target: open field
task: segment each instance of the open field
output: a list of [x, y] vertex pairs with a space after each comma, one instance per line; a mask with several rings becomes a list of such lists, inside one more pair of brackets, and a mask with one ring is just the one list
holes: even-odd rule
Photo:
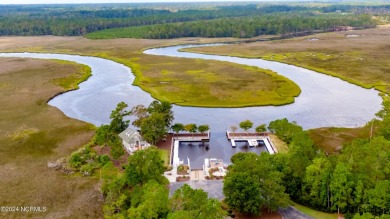
[[234, 56], [263, 58], [269, 60], [273, 60], [303, 67], [334, 76], [366, 88], [374, 88], [383, 92], [390, 93], [390, 25], [371, 29], [326, 33], [285, 40], [269, 41], [225, 46], [221, 47], [208, 47], [188, 49], [188, 50], [203, 53], [227, 55]]
[[234, 107], [268, 105], [281, 105], [294, 102], [294, 97], [299, 95], [301, 89], [294, 83], [286, 78], [269, 71], [253, 67], [248, 67], [230, 63], [214, 61], [154, 56], [142, 54], [143, 49], [154, 47], [188, 43], [205, 43], [235, 40], [230, 38], [222, 39], [204, 39], [192, 38], [169, 40], [118, 39], [110, 40], [91, 40], [79, 37], [2, 37], [0, 41], [0, 51], [41, 52], [78, 54], [102, 57], [122, 63], [132, 68], [133, 72], [137, 77], [134, 83], [159, 100], [165, 100], [179, 105], [213, 107]]
[[0, 124], [0, 206], [24, 206], [47, 207], [47, 212], [11, 213], [0, 212], [0, 218], [23, 218], [27, 217], [38, 218], [97, 218], [102, 216], [98, 179], [94, 177], [82, 177], [75, 175], [68, 175], [47, 167], [47, 162], [56, 160], [67, 155], [89, 141], [94, 132], [94, 128], [88, 124], [68, 118], [60, 111], [46, 103], [50, 98], [66, 89], [54, 84], [61, 84], [69, 89], [76, 87], [75, 81], [85, 80], [89, 73], [89, 68], [68, 62], [49, 60], [43, 60], [12, 58], [0, 58], [0, 114], [2, 118]]

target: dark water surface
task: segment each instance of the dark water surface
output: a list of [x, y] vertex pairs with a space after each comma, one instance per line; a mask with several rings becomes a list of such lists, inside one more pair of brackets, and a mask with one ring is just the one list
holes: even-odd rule
[[[295, 103], [283, 106], [250, 107], [242, 108], [208, 108], [173, 106], [175, 122], [203, 124], [209, 124], [211, 131], [210, 147], [217, 148], [206, 152], [204, 156], [222, 158], [226, 147], [231, 147], [226, 138], [225, 132], [230, 126], [239, 124], [243, 120], [249, 119], [254, 122], [256, 126], [263, 123], [268, 123], [273, 120], [286, 117], [291, 121], [295, 121], [306, 129], [331, 126], [340, 127], [352, 127], [361, 126], [375, 117], [375, 113], [381, 109], [382, 99], [378, 96], [378, 92], [372, 89], [365, 89], [333, 77], [295, 66], [258, 59], [241, 58], [213, 55], [207, 55], [184, 52], [177, 52], [180, 48], [191, 47], [187, 45], [146, 50], [145, 54], [204, 59], [226, 61], [269, 69], [294, 81], [302, 90], [300, 96], [295, 99]], [[154, 100], [150, 95], [136, 86], [132, 86], [134, 76], [129, 68], [121, 64], [108, 60], [100, 58], [72, 55], [54, 54], [24, 53], [1, 53], [0, 57], [22, 57], [46, 59], [56, 59], [72, 61], [90, 66], [93, 76], [86, 81], [80, 84], [80, 89], [60, 95], [51, 100], [49, 104], [58, 108], [70, 117], [98, 125], [109, 123], [109, 115], [119, 101], [125, 101], [130, 107], [140, 104], [147, 105]]]
[[253, 152], [259, 154], [263, 152], [267, 152], [265, 145], [260, 145], [257, 147], [249, 147], [246, 142], [241, 141], [236, 141], [236, 147], [233, 148], [229, 142], [222, 145], [209, 145], [208, 149], [200, 142], [180, 142], [179, 147], [179, 151], [178, 155], [181, 161], [182, 159], [185, 164], [188, 164], [187, 158], [190, 158], [191, 169], [202, 169], [204, 162], [204, 158], [215, 158], [222, 159], [226, 165], [227, 164], [230, 163], [230, 159], [233, 154], [240, 152]]

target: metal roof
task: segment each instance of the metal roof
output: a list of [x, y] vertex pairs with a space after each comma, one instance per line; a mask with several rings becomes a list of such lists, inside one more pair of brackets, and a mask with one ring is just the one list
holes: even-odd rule
[[119, 136], [122, 140], [130, 144], [135, 143], [137, 141], [142, 142], [140, 141], [144, 141], [144, 140], [138, 131], [134, 130], [130, 128], [127, 128], [127, 129], [120, 133]]

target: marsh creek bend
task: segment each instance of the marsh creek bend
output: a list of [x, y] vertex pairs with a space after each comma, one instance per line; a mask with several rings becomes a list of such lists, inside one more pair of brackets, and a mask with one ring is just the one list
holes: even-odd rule
[[[209, 151], [205, 152], [207, 157], [229, 158], [232, 152], [226, 139], [225, 132], [232, 125], [237, 125], [245, 119], [249, 119], [257, 125], [281, 118], [287, 118], [291, 121], [295, 121], [306, 129], [331, 126], [340, 127], [354, 127], [363, 125], [372, 119], [381, 108], [382, 99], [374, 89], [365, 89], [333, 77], [295, 66], [266, 60], [213, 55], [208, 55], [177, 51], [183, 48], [195, 47], [204, 45], [183, 45], [145, 50], [144, 54], [223, 61], [269, 69], [294, 81], [301, 89], [301, 93], [292, 104], [281, 106], [273, 106], [234, 108], [212, 108], [173, 106], [175, 122], [185, 123], [209, 124], [212, 134]], [[92, 70], [92, 76], [86, 81], [80, 84], [78, 90], [68, 92], [57, 96], [48, 103], [58, 108], [70, 117], [97, 125], [109, 123], [109, 115], [119, 101], [127, 102], [130, 108], [138, 104], [149, 105], [154, 99], [140, 88], [132, 85], [134, 77], [129, 68], [121, 64], [106, 59], [84, 56], [57, 54], [29, 53], [1, 53], [0, 57], [14, 57], [67, 60], [90, 66]]]

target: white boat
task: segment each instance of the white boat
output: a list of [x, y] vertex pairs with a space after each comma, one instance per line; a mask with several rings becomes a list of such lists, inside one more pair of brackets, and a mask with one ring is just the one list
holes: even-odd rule
[[258, 143], [256, 139], [249, 139], [248, 142], [250, 147], [254, 147], [258, 146]]

